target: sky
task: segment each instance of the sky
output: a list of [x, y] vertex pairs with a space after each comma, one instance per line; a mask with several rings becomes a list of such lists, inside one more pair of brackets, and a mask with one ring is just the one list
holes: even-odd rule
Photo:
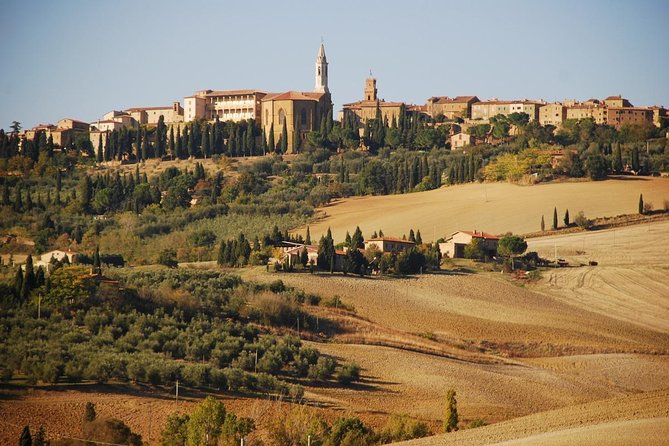
[[669, 0], [569, 0], [411, 1], [319, 0], [249, 1], [118, 0], [110, 1], [72, 0], [0, 0], [0, 128], [8, 129], [14, 119], [27, 129], [39, 123], [54, 123], [65, 116], [91, 122], [110, 110], [144, 106], [165, 106], [203, 89], [229, 90], [250, 88], [273, 92], [293, 90], [310, 92], [314, 87], [314, 64], [320, 42], [324, 40], [329, 67], [329, 85], [336, 111], [345, 103], [361, 99], [365, 80], [372, 70], [381, 99], [422, 104], [431, 96], [477, 95], [480, 99], [506, 99], [583, 100], [621, 94], [637, 106], [669, 105]]

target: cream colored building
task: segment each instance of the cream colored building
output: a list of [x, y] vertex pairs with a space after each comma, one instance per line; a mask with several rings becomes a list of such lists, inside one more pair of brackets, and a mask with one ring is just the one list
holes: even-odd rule
[[130, 108], [124, 111], [127, 113], [140, 125], [155, 125], [158, 123], [160, 116], [163, 116], [165, 124], [172, 124], [182, 122], [184, 121], [184, 110], [178, 101], [174, 101], [172, 106], [156, 107], [140, 107]]
[[490, 100], [492, 101], [482, 101], [471, 104], [471, 119], [476, 120], [489, 121], [491, 117], [501, 114], [507, 116], [513, 113], [527, 113], [531, 122], [539, 119], [539, 108], [546, 104], [543, 102], [526, 100], [508, 101]]
[[365, 250], [369, 249], [373, 246], [377, 250], [383, 253], [395, 253], [409, 250], [415, 246], [414, 242], [393, 237], [378, 237], [376, 238], [371, 238], [364, 241]]
[[471, 145], [474, 141], [474, 137], [466, 132], [461, 132], [450, 137], [451, 150], [460, 149], [466, 146]]
[[473, 231], [459, 231], [454, 233], [442, 243], [439, 243], [439, 248], [442, 255], [443, 256], [451, 258], [461, 258], [465, 257], [465, 247], [471, 243], [473, 239], [478, 239], [482, 241], [485, 255], [492, 257], [497, 255], [497, 249], [499, 241], [499, 237], [491, 234], [475, 230]]
[[578, 104], [567, 108], [566, 117], [569, 120], [593, 119], [596, 124], [606, 124], [608, 116], [607, 113], [607, 108], [602, 104], [589, 101], [589, 103]]
[[629, 107], [633, 107], [633, 105], [626, 99], [621, 96], [623, 95], [619, 95], [615, 96], [611, 96], [607, 97], [604, 101], [604, 105], [608, 107], [614, 107], [618, 108]]
[[268, 94], [263, 91], [247, 89], [248, 90], [224, 90], [220, 91], [210, 90], [197, 91], [194, 95], [184, 98], [184, 120], [188, 122], [198, 119], [214, 120], [218, 117], [219, 120], [224, 122], [228, 121], [239, 122], [245, 120], [253, 119], [259, 123], [262, 106], [262, 99]]
[[551, 125], [555, 127], [560, 127], [567, 118], [567, 107], [561, 103], [556, 102], [556, 103], [547, 104], [539, 108], [539, 124], [542, 126]]
[[439, 114], [444, 115], [445, 118], [451, 120], [458, 117], [467, 119], [471, 117], [471, 111], [472, 105], [480, 100], [475, 96], [458, 96], [454, 98], [450, 98], [446, 96], [442, 96], [440, 97], [431, 97], [426, 102], [427, 112], [432, 118], [436, 118]]

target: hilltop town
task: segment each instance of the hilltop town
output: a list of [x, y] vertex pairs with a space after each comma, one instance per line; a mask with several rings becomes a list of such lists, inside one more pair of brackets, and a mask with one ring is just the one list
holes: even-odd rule
[[[111, 135], [125, 129], [135, 136], [113, 155], [119, 159], [141, 159], [141, 129], [149, 130], [150, 143], [158, 145], [160, 136], [153, 137], [150, 130], [165, 125], [170, 133], [169, 148], [158, 154], [174, 157], [175, 147], [181, 139], [185, 152], [192, 123], [196, 121], [207, 123], [197, 129], [205, 139], [212, 137], [211, 146], [223, 144], [213, 141], [215, 122], [253, 123], [253, 146], [283, 153], [298, 153], [302, 148], [319, 146], [314, 133], [324, 133], [322, 127], [333, 120], [333, 106], [328, 85], [328, 64], [324, 44], [320, 45], [315, 63], [315, 85], [312, 91], [290, 91], [271, 93], [261, 89], [223, 90], [202, 89], [183, 99], [166, 106], [145, 106], [107, 112], [91, 124], [67, 117], [54, 124], [41, 124], [20, 133], [21, 138], [31, 141], [42, 134], [56, 146], [65, 147], [80, 145], [91, 148], [94, 153], [103, 155], [106, 146], [113, 144]], [[666, 129], [669, 121], [666, 107], [657, 105], [638, 108], [620, 95], [599, 99], [593, 98], [582, 101], [573, 99], [551, 103], [538, 99], [499, 100], [495, 98], [484, 100], [472, 95], [429, 97], [422, 106], [398, 101], [387, 101], [379, 97], [376, 78], [370, 77], [365, 80], [362, 99], [344, 104], [336, 116], [342, 128], [349, 129], [362, 147], [366, 147], [365, 134], [369, 133], [368, 123], [380, 119], [387, 128], [402, 128], [409, 115], [432, 128], [445, 127], [440, 144], [455, 149], [482, 143], [495, 143], [518, 130], [513, 124], [534, 122], [555, 132], [567, 121], [591, 120], [597, 125], [607, 125], [619, 130], [627, 126], [653, 126]], [[501, 134], [492, 130], [499, 117], [515, 117]], [[250, 148], [245, 148], [240, 155], [257, 154]], [[342, 139], [338, 145], [352, 144]], [[87, 144], [81, 141], [88, 136]]]

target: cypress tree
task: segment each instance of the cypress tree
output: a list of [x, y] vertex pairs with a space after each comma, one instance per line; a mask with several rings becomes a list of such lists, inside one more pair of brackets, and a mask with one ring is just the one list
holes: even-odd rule
[[456, 393], [454, 389], [450, 389], [447, 394], [446, 400], [446, 406], [444, 416], [444, 420], [443, 424], [445, 432], [457, 431], [459, 419], [458, 415], [457, 406]]
[[212, 127], [208, 127], [209, 145], [209, 153], [210, 155], [219, 153], [216, 148], [215, 137], [215, 126], [210, 126]]
[[136, 157], [137, 161], [142, 159], [142, 154], [141, 156], [142, 150], [142, 132], [141, 128], [138, 128], [136, 134], [136, 148], [135, 146], [136, 153]]
[[408, 240], [415, 243], [416, 241], [415, 235], [413, 229], [410, 229], [409, 235], [409, 239]]
[[638, 205], [638, 213], [640, 214], [644, 214], [644, 205], [643, 196], [644, 195], [640, 194]]
[[255, 139], [253, 133], [253, 120], [249, 119], [247, 125], [245, 137], [246, 143], [247, 148], [250, 156], [256, 155], [255, 154]]
[[159, 118], [156, 131], [156, 157], [161, 158], [165, 155], [166, 137], [166, 128], [164, 122], [164, 116], [160, 114]]
[[281, 139], [280, 144], [280, 151], [283, 155], [287, 153], [288, 145], [288, 136], [286, 119], [284, 119], [282, 127]]
[[273, 122], [270, 126], [270, 128], [268, 138], [268, 142], [269, 150], [273, 152], [276, 150], [275, 140], [274, 135], [274, 133]]
[[19, 212], [23, 211], [23, 207], [22, 196], [20, 190], [20, 189], [17, 185], [15, 188], [15, 197], [13, 203], [13, 209], [15, 212]]
[[23, 272], [20, 266], [17, 270], [14, 280], [14, 293], [18, 299], [21, 295], [23, 284], [24, 279], [23, 276]]
[[568, 209], [565, 212], [564, 218], [563, 220], [566, 227], [568, 227], [570, 224], [570, 217]]
[[195, 131], [192, 127], [191, 130], [188, 134], [187, 145], [187, 152], [189, 157], [194, 157], [195, 155], [195, 148], [194, 135]]
[[544, 217], [542, 214], [541, 221], [541, 230], [542, 232], [545, 231], [545, 224]]
[[616, 172], [622, 172], [624, 168], [622, 158], [621, 148], [620, 143], [615, 143], [613, 157], [613, 170]]
[[148, 139], [146, 135], [146, 131], [144, 129], [143, 133], [141, 151], [141, 160], [144, 161], [149, 158], [149, 150]]
[[103, 150], [102, 137], [102, 133], [100, 132], [98, 136], [98, 143], [96, 153], [96, 161], [100, 164], [103, 160]]
[[32, 256], [28, 255], [26, 259], [25, 267], [25, 271], [22, 284], [21, 293], [21, 298], [23, 302], [27, 302], [30, 292], [35, 288], [35, 279], [36, 279], [34, 271], [33, 264]]
[[169, 144], [168, 149], [169, 147], [170, 157], [173, 159], [175, 156], [175, 141], [174, 130], [173, 126], [170, 127], [169, 138]]
[[307, 226], [305, 242], [305, 244], [310, 245], [311, 245], [311, 241], [310, 230], [309, 226]]
[[558, 221], [557, 210], [558, 209], [554, 208], [553, 220], [552, 225], [552, 229], [555, 230], [558, 228]]
[[421, 245], [423, 244], [422, 237], [420, 231], [421, 230], [417, 230], [415, 237], [415, 241], [417, 245]]
[[205, 159], [209, 157], [210, 156], [209, 133], [209, 126], [210, 125], [206, 124], [202, 127], [202, 149], [203, 155]]
[[175, 140], [175, 150], [174, 154], [176, 159], [180, 159], [183, 158], [182, 137], [180, 128], [178, 125], [177, 130], [177, 132]]
[[32, 438], [29, 427], [25, 426], [22, 432], [21, 436], [19, 440], [19, 446], [32, 446]]

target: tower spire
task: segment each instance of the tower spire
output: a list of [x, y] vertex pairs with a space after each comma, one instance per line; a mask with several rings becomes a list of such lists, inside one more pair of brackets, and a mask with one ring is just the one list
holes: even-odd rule
[[320, 93], [329, 93], [328, 84], [328, 64], [325, 53], [324, 44], [321, 37], [321, 42], [315, 64], [315, 86], [314, 91]]

